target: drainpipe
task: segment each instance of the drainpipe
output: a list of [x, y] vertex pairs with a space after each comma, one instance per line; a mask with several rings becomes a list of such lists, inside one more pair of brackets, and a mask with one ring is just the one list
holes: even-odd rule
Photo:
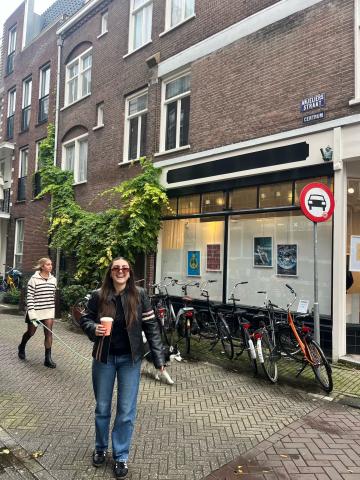
[[[55, 124], [54, 147], [54, 165], [56, 166], [57, 161], [58, 141], [59, 122], [60, 100], [60, 92], [61, 70], [61, 56], [62, 52], [63, 40], [62, 36], [57, 37], [57, 68], [56, 91], [56, 97], [55, 120]], [[55, 270], [56, 276], [57, 284], [59, 284], [60, 256], [60, 250], [61, 249], [57, 248], [56, 255], [56, 272]]]

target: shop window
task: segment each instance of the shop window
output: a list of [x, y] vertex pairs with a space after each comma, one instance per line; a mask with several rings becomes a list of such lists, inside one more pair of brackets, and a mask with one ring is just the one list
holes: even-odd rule
[[178, 213], [179, 215], [194, 214], [200, 213], [200, 195], [188, 195], [190, 196], [186, 196], [179, 198]]
[[292, 182], [285, 182], [283, 183], [266, 185], [259, 187], [259, 208], [268, 208], [286, 206], [292, 206]]
[[225, 206], [225, 197], [224, 192], [220, 191], [222, 192], [217, 192], [205, 193], [202, 195], [201, 206], [201, 213], [212, 212], [220, 211], [224, 210]]
[[[187, 219], [167, 220], [163, 222], [162, 238], [161, 263], [159, 271], [159, 278], [167, 275], [180, 280], [194, 280], [204, 282], [211, 280], [216, 280], [208, 285], [211, 300], [222, 301], [223, 277], [224, 242], [224, 217], [213, 219], [201, 219], [197, 218]], [[176, 285], [169, 288], [169, 294], [177, 296], [183, 296], [182, 288]], [[202, 299], [201, 292], [198, 288], [191, 288], [188, 293], [194, 298]]]
[[295, 184], [295, 195], [294, 202], [295, 206], [300, 204], [299, 198], [300, 200], [300, 195], [303, 188], [310, 183], [321, 183], [327, 186], [332, 190], [333, 188], [332, 181], [330, 185], [329, 186], [329, 181], [328, 177], [319, 177], [319, 178], [300, 180], [296, 181]]
[[257, 187], [250, 187], [246, 188], [242, 188], [233, 190], [230, 194], [230, 208], [233, 210], [249, 209], [253, 209], [257, 208]]
[[[292, 286], [297, 293], [297, 298], [309, 301], [310, 311], [313, 304], [313, 278], [314, 274], [313, 251], [313, 224], [298, 210], [271, 213], [234, 215], [229, 220], [228, 263], [227, 298], [236, 283], [243, 281], [250, 282], [239, 288], [237, 297], [241, 300], [239, 304], [262, 307], [264, 299], [263, 295], [259, 295], [257, 291], [266, 291], [271, 301], [280, 306], [286, 305], [289, 300], [289, 292], [285, 286], [286, 282]], [[329, 285], [332, 267], [332, 220], [318, 224], [318, 241], [321, 246], [318, 251], [319, 301], [321, 315], [331, 315], [331, 289]], [[259, 245], [264, 255], [259, 257]], [[298, 306], [298, 300], [293, 306], [294, 311]]]

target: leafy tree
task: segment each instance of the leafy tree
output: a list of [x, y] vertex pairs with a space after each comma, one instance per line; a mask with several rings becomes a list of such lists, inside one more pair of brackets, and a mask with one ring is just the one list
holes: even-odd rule
[[40, 144], [39, 161], [42, 189], [38, 197], [50, 195], [51, 199], [49, 211], [49, 236], [51, 240], [50, 247], [59, 248], [69, 254], [76, 252], [77, 260], [77, 279], [86, 281], [90, 274], [93, 278], [95, 266], [100, 274], [110, 263], [113, 258], [121, 255], [133, 262], [138, 253], [148, 254], [156, 251], [158, 234], [161, 227], [161, 211], [169, 205], [165, 190], [160, 183], [160, 169], [156, 169], [151, 161], [145, 158], [140, 159], [141, 172], [136, 176], [100, 194], [112, 198], [112, 204], [120, 206], [109, 208], [101, 212], [91, 212], [82, 208], [75, 200], [73, 185], [74, 180], [72, 172], [62, 170], [53, 164], [54, 140], [54, 125], [48, 125], [48, 137]]

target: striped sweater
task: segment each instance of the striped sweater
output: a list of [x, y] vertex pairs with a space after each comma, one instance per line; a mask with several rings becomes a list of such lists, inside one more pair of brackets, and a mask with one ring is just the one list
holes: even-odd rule
[[53, 319], [55, 315], [55, 304], [56, 278], [52, 275], [50, 273], [48, 279], [43, 278], [38, 271], [30, 278], [27, 287], [27, 311], [30, 321], [35, 319], [40, 320]]

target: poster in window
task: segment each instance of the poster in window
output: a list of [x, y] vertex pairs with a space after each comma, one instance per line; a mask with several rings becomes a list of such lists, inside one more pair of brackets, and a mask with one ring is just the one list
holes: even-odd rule
[[360, 272], [360, 236], [351, 235], [350, 248], [350, 266], [349, 270], [353, 272]]
[[290, 276], [297, 276], [297, 244], [277, 244], [277, 275]]
[[273, 241], [272, 237], [254, 237], [253, 250], [253, 263], [254, 267], [258, 267], [271, 268], [273, 265]]
[[187, 276], [200, 276], [200, 251], [188, 251], [187, 264]]
[[207, 244], [207, 251], [206, 266], [206, 270], [209, 271], [220, 271], [220, 264], [221, 266], [220, 259], [221, 253], [220, 244]]

